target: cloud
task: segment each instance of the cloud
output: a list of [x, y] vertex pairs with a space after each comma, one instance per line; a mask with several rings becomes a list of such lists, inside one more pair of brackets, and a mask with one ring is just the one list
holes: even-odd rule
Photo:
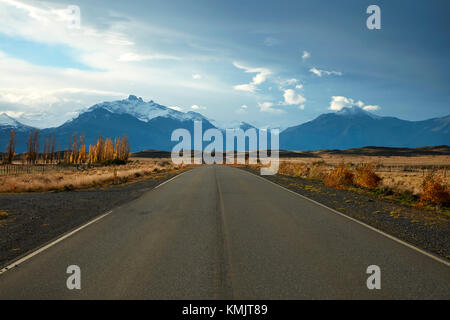
[[233, 62], [233, 65], [237, 68], [243, 70], [247, 73], [256, 73], [256, 75], [255, 75], [250, 83], [246, 84], [237, 85], [233, 86], [234, 89], [239, 91], [254, 92], [258, 88], [256, 87], [266, 81], [267, 77], [271, 74], [271, 71], [265, 68], [252, 68], [241, 65], [237, 62]]
[[364, 110], [369, 111], [374, 111], [379, 109], [379, 106], [377, 105], [367, 105], [363, 107]]
[[284, 104], [289, 105], [297, 105], [302, 104], [307, 100], [301, 94], [297, 93], [292, 89], [285, 89], [284, 92], [283, 96], [284, 98]]
[[199, 74], [192, 74], [192, 79], [197, 80], [203, 79], [201, 78], [203, 77]]
[[244, 114], [247, 113], [248, 106], [244, 104], [245, 105], [241, 105], [236, 111], [236, 113], [240, 114]]
[[130, 52], [126, 52], [128, 53], [121, 54], [118, 60], [118, 61], [131, 62], [136, 62], [148, 60], [181, 60], [181, 58], [173, 56], [167, 55], [158, 54], [152, 55], [143, 55]]
[[[181, 52], [173, 47], [157, 45], [160, 41], [175, 43], [180, 39], [191, 43], [193, 48], [197, 41], [192, 36], [155, 26], [134, 16], [127, 17], [125, 12], [118, 13], [93, 5], [88, 7], [92, 14], [82, 15], [80, 29], [70, 29], [64, 11], [68, 4], [43, 1], [28, 1], [0, 0], [0, 33], [9, 38], [38, 43], [37, 48], [50, 46], [56, 48], [55, 55], [62, 51], [66, 52], [76, 64], [74, 68], [32, 63], [0, 51], [0, 76], [0, 80], [1, 98], [9, 101], [0, 100], [0, 110], [15, 110], [23, 113], [23, 117], [30, 117], [25, 123], [41, 127], [58, 125], [71, 118], [75, 112], [101, 101], [128, 97], [129, 92], [135, 92], [144, 97], [159, 99], [164, 96], [177, 96], [177, 102], [191, 95], [194, 90], [197, 94], [212, 93], [229, 94], [232, 90], [229, 83], [225, 83], [218, 77], [208, 76], [208, 82], [186, 79], [192, 72], [192, 65], [175, 61], [185, 57], [192, 61], [203, 58], [207, 59], [209, 53], [198, 53], [197, 49], [187, 49]], [[36, 51], [34, 56], [42, 56], [42, 60], [53, 58], [53, 53], [47, 57], [45, 52]], [[138, 62], [157, 59], [162, 60], [160, 65]], [[90, 67], [86, 69], [76, 69], [80, 64]], [[151, 35], [152, 45], [147, 41]], [[164, 60], [176, 62], [165, 64]], [[31, 115], [35, 115], [35, 119], [31, 119]]]
[[288, 85], [292, 85], [298, 82], [298, 80], [294, 78], [290, 79], [288, 79], [283, 82], [286, 83]]
[[314, 67], [309, 70], [309, 71], [314, 74], [318, 76], [318, 77], [322, 77], [322, 75], [334, 75], [341, 76], [342, 74], [342, 72], [335, 71], [331, 71], [321, 70]]
[[264, 41], [264, 44], [267, 46], [273, 46], [278, 44], [282, 42], [278, 39], [271, 37], [266, 37]]
[[303, 85], [302, 84], [298, 84], [294, 87], [297, 89], [302, 89], [303, 87]]
[[202, 106], [197, 105], [193, 105], [192, 104], [191, 109], [196, 110], [204, 110], [207, 108]]
[[367, 111], [374, 111], [379, 109], [379, 106], [375, 105], [365, 105], [361, 100], [355, 101], [351, 98], [349, 98], [342, 96], [332, 96], [332, 101], [331, 99], [330, 105], [328, 109], [331, 110], [338, 111], [344, 109], [342, 108], [347, 108], [358, 107], [363, 109]]
[[271, 108], [275, 105], [271, 102], [264, 102], [262, 103], [258, 103], [258, 105], [260, 109], [261, 112], [273, 113], [277, 113], [279, 114], [284, 112], [283, 110]]
[[311, 57], [309, 56], [311, 56], [309, 52], [305, 51], [303, 51], [302, 56], [302, 60], [304, 61], [309, 58]]

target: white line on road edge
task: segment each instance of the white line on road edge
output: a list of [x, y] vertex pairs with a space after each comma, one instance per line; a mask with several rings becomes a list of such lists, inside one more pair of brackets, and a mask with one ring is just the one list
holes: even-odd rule
[[31, 253], [12, 263], [4, 268], [0, 270], [0, 275], [13, 268], [24, 262], [34, 256], [53, 246], [58, 243], [69, 237], [79, 231], [94, 223], [110, 214], [113, 211], [110, 211], [92, 220], [72, 231], [62, 236], [50, 243], [36, 250]]
[[153, 188], [156, 189], [165, 184], [182, 175], [186, 173], [187, 172], [189, 171], [184, 171], [186, 172], [183, 172], [163, 182], [155, 187]]
[[275, 183], [267, 179], [255, 174], [251, 173], [247, 171], [242, 170], [250, 174], [270, 183], [292, 193], [325, 208], [333, 212], [334, 213], [351, 220], [384, 236], [399, 243], [412, 249], [448, 266], [450, 266], [450, 262], [444, 260], [417, 247], [395, 237], [384, 232], [369, 225], [354, 218], [344, 214], [323, 204], [316, 201], [305, 196], [295, 192], [285, 187]]

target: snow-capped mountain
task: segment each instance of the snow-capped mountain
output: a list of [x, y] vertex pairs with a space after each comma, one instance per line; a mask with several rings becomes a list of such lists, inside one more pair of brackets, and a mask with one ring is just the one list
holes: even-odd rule
[[[171, 134], [176, 129], [182, 128], [188, 130], [193, 138], [194, 121], [201, 120], [203, 131], [212, 128], [226, 129], [239, 128], [245, 130], [255, 127], [245, 122], [224, 122], [211, 120], [196, 112], [181, 112], [158, 104], [153, 101], [146, 102], [136, 96], [130, 95], [127, 99], [100, 103], [88, 108], [76, 117], [57, 127], [40, 130], [41, 144], [47, 136], [56, 136], [56, 145], [60, 145], [61, 149], [66, 149], [70, 138], [75, 132], [79, 135], [85, 134], [87, 144], [92, 144], [98, 136], [115, 138], [124, 134], [128, 135], [133, 152], [148, 149], [170, 150], [180, 141], [171, 141]], [[321, 115], [311, 121], [286, 129], [280, 133], [280, 149], [291, 150], [344, 149], [368, 146], [403, 147], [415, 147], [450, 144], [450, 116], [420, 121], [407, 121], [392, 117], [381, 117], [361, 109], [355, 108], [344, 108], [340, 111]], [[4, 113], [0, 115], [0, 148], [6, 146], [11, 129], [16, 130], [17, 146], [17, 152], [25, 152], [27, 136], [32, 129]]]
[[239, 128], [243, 130], [246, 130], [250, 128], [254, 128], [257, 129], [256, 127], [246, 122], [242, 121], [221, 121], [209, 119], [210, 122], [216, 127], [223, 130], [230, 129], [235, 129]]
[[383, 117], [375, 115], [358, 107], [344, 108], [337, 112], [323, 114], [311, 121], [285, 129], [280, 135], [280, 149], [293, 150], [344, 149], [371, 146], [394, 147], [417, 147], [439, 145], [448, 145], [450, 141], [450, 116], [420, 121], [407, 121], [392, 117]]
[[5, 113], [1, 113], [0, 116], [0, 127], [4, 129], [9, 128], [17, 130], [21, 130], [24, 129], [29, 128], [29, 127], [21, 123], [15, 119], [11, 117]]
[[186, 121], [197, 120], [201, 121], [207, 119], [202, 115], [194, 111], [184, 112], [178, 111], [156, 103], [152, 100], [145, 102], [141, 97], [137, 97], [134, 95], [130, 95], [127, 99], [96, 104], [89, 108], [87, 112], [101, 108], [116, 114], [128, 114], [142, 121], [147, 122], [157, 117], [169, 118], [181, 121]]

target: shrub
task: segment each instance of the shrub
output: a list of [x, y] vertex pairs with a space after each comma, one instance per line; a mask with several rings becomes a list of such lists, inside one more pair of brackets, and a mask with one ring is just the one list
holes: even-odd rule
[[445, 204], [450, 202], [450, 198], [449, 187], [443, 183], [439, 177], [432, 173], [423, 178], [422, 187], [423, 192], [420, 197], [420, 203], [432, 203], [438, 206]]
[[116, 165], [124, 165], [128, 162], [127, 161], [119, 159], [109, 159], [104, 161], [101, 163], [105, 166]]
[[295, 164], [290, 162], [281, 162], [279, 168], [278, 173], [294, 177], [304, 177], [308, 175], [309, 169], [306, 165], [299, 163]]
[[352, 185], [354, 177], [353, 173], [342, 165], [340, 165], [340, 166], [334, 169], [326, 176], [324, 181], [326, 186], [341, 189]]
[[377, 175], [372, 169], [370, 164], [361, 164], [356, 167], [355, 183], [360, 186], [363, 187], [370, 189], [374, 189], [378, 187], [382, 179], [382, 178]]
[[326, 170], [324, 166], [321, 164], [316, 164], [309, 168], [308, 167], [307, 176], [310, 179], [317, 179], [321, 180], [326, 178], [327, 176]]
[[8, 213], [6, 211], [2, 210], [0, 210], [0, 220], [5, 219], [9, 218], [8, 217]]

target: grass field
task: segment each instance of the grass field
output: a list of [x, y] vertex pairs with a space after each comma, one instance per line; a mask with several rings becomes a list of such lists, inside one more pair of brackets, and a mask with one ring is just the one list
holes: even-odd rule
[[169, 172], [182, 169], [180, 167], [174, 166], [169, 159], [135, 159], [125, 165], [115, 166], [100, 166], [89, 168], [84, 168], [80, 166], [78, 169], [74, 166], [66, 166], [48, 165], [45, 170], [34, 170], [30, 173], [25, 172], [0, 176], [0, 192], [28, 192], [51, 191], [56, 191], [80, 189], [95, 187], [111, 184], [118, 184], [133, 181], [147, 177], [151, 177], [154, 173]]
[[414, 156], [367, 156], [341, 155], [323, 154], [318, 157], [310, 158], [287, 158], [281, 159], [281, 163], [303, 164], [311, 167], [320, 165], [321, 169], [327, 173], [340, 164], [344, 164], [351, 167], [360, 164], [372, 164], [372, 169], [382, 178], [381, 185], [402, 191], [410, 191], [414, 194], [420, 194], [422, 191], [422, 182], [424, 177], [430, 173], [434, 173], [442, 179], [445, 184], [450, 185], [450, 156], [444, 155]]

